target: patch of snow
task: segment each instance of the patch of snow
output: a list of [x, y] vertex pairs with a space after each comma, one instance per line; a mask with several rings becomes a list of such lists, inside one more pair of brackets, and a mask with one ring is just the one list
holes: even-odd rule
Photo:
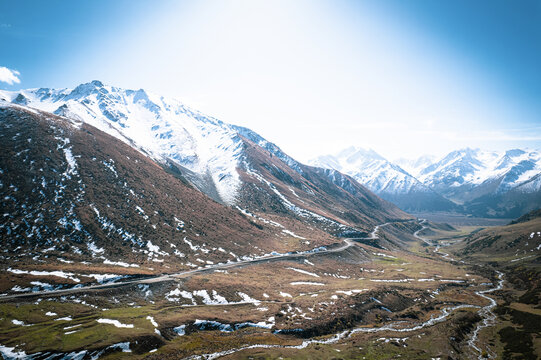
[[65, 317], [54, 319], [56, 321], [71, 321], [73, 320], [72, 317], [68, 316], [66, 317]]
[[92, 256], [95, 256], [96, 254], [100, 254], [104, 252], [105, 251], [104, 248], [98, 248], [95, 243], [96, 242], [91, 242], [87, 244], [88, 249], [92, 252]]
[[396, 257], [391, 255], [388, 255], [384, 253], [373, 253], [374, 255], [384, 257], [395, 259], [396, 259]]
[[185, 335], [185, 331], [186, 325], [181, 325], [177, 327], [172, 328], [174, 329], [173, 330], [178, 336], [182, 336]]
[[97, 320], [95, 320], [99, 323], [104, 324], [108, 324], [113, 325], [118, 328], [132, 328], [135, 326], [132, 324], [125, 324], [121, 323], [117, 320], [101, 318]]
[[314, 273], [309, 272], [304, 270], [290, 267], [289, 267], [285, 269], [287, 269], [295, 271], [299, 273], [300, 273], [311, 276], [319, 278], [320, 276]]
[[119, 280], [126, 277], [127, 276], [115, 274], [86, 274], [83, 276], [92, 277], [99, 283], [109, 282], [113, 282], [117, 280]]
[[135, 264], [130, 264], [123, 262], [120, 261], [114, 262], [107, 259], [106, 258], [103, 262], [103, 264], [109, 265], [113, 265], [117, 266], [126, 267], [126, 268], [131, 267], [139, 268], [139, 265]]
[[26, 359], [28, 358], [27, 354], [23, 351], [15, 351], [15, 347], [9, 347], [1, 345], [0, 346], [0, 353], [4, 359], [10, 360], [15, 359]]
[[70, 279], [71, 280], [75, 282], [80, 282], [80, 279], [79, 279], [73, 276], [76, 274], [59, 271], [34, 271], [36, 270], [31, 271], [15, 269], [8, 268], [7, 271], [16, 274], [28, 274], [34, 276], [52, 276]]
[[354, 294], [360, 293], [366, 291], [368, 291], [368, 289], [354, 289], [350, 290], [337, 290], [336, 293], [342, 294], [350, 296]]
[[122, 351], [123, 352], [128, 353], [132, 352], [130, 349], [130, 342], [124, 342], [120, 343], [117, 343], [112, 345], [107, 348], [110, 349], [121, 349]]
[[260, 301], [257, 300], [252, 298], [248, 295], [242, 292], [237, 292], [238, 295], [242, 298], [242, 302], [245, 303], [252, 303], [257, 306], [258, 305], [260, 304]]
[[156, 322], [152, 316], [147, 316], [146, 319], [149, 320], [154, 327], [158, 327], [159, 326], [157, 322]]
[[299, 239], [306, 240], [306, 238], [302, 237], [297, 235], [291, 231], [284, 229], [283, 228], [282, 232], [292, 236]]

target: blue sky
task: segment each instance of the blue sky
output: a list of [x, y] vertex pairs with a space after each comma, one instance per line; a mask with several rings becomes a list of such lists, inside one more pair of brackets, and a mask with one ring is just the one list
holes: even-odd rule
[[498, 0], [408, 1], [393, 0], [353, 1], [257, 0], [145, 1], [140, 0], [12, 1], [0, 0], [0, 66], [18, 71], [19, 83], [0, 82], [0, 88], [11, 90], [36, 87], [70, 87], [95, 79], [120, 87], [145, 89], [180, 99], [189, 105], [228, 122], [250, 127], [301, 161], [351, 145], [371, 148], [390, 158], [417, 156], [426, 153], [440, 155], [453, 149], [467, 146], [498, 150], [516, 147], [541, 148], [541, 28], [541, 2], [528, 0], [514, 2]]

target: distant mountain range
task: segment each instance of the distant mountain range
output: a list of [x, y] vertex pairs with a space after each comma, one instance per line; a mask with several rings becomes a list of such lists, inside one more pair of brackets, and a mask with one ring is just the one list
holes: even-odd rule
[[333, 155], [321, 156], [309, 162], [313, 165], [337, 170], [351, 176], [383, 198], [394, 203], [401, 208], [407, 211], [450, 211], [455, 210], [456, 206], [452, 201], [448, 200], [421, 182], [397, 165], [387, 160], [372, 150], [367, 150], [360, 148], [351, 147]]
[[467, 148], [452, 152], [440, 159], [428, 156], [413, 160], [399, 160], [392, 163], [372, 150], [352, 147], [333, 155], [321, 156], [309, 162], [314, 165], [338, 170], [350, 175], [386, 200], [392, 201], [404, 210], [414, 212], [448, 211], [486, 217], [516, 217], [541, 206], [541, 155], [538, 151], [515, 149], [502, 152], [493, 152]]
[[166, 271], [164, 267], [188, 268], [224, 261], [233, 261], [244, 256], [262, 256], [271, 252], [305, 251], [338, 241], [334, 237], [354, 232], [369, 233], [375, 225], [391, 220], [412, 218], [392, 204], [382, 199], [350, 177], [337, 171], [303, 165], [251, 130], [228, 124], [189, 108], [177, 101], [139, 90], [127, 90], [92, 81], [72, 89], [33, 89], [14, 92], [0, 91], [1, 156], [0, 161], [0, 205], [3, 210], [0, 231], [5, 247], [32, 258], [35, 250], [49, 250], [49, 262], [55, 255], [67, 261], [93, 260], [151, 265], [154, 271]]

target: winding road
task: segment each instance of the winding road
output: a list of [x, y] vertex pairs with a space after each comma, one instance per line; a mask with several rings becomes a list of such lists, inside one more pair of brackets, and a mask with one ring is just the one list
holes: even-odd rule
[[0, 297], [0, 301], [22, 298], [35, 297], [47, 297], [71, 294], [119, 287], [138, 284], [150, 284], [169, 281], [197, 274], [215, 271], [215, 270], [230, 269], [244, 266], [283, 260], [289, 259], [304, 258], [319, 255], [342, 252], [355, 245], [355, 240], [374, 240], [379, 238], [378, 233], [380, 228], [393, 223], [392, 221], [375, 226], [369, 237], [361, 238], [347, 238], [343, 240], [343, 244], [334, 248], [317, 251], [309, 251], [298, 253], [291, 253], [276, 255], [272, 255], [255, 259], [235, 262], [218, 264], [206, 267], [169, 274], [166, 274], [114, 283], [98, 284], [75, 287], [67, 289], [63, 289], [16, 294], [13, 294]]

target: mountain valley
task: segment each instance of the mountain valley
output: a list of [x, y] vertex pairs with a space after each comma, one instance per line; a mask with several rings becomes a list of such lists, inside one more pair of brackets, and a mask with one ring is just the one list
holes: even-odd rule
[[[534, 358], [541, 355], [541, 340], [537, 323], [525, 317], [539, 317], [539, 280], [541, 245], [539, 212], [525, 212], [538, 203], [539, 153], [509, 150], [504, 156], [466, 149], [440, 159], [423, 159], [408, 163], [408, 171], [373, 152], [355, 148], [302, 164], [252, 130], [222, 122], [172, 100], [140, 90], [126, 90], [94, 81], [69, 89], [33, 89], [14, 92], [0, 91], [0, 196], [1, 210], [0, 353], [4, 359], [237, 359], [262, 358], [351, 359], [355, 358], [456, 359], [498, 356]], [[501, 226], [449, 225], [415, 217], [406, 211], [518, 217], [513, 224]]]

